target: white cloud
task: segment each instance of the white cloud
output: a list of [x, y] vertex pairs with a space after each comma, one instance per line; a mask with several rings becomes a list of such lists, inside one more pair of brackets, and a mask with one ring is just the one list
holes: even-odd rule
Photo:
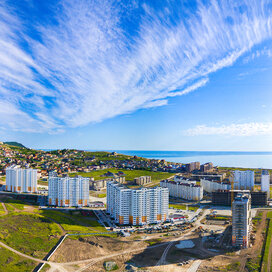
[[236, 136], [250, 136], [267, 135], [271, 135], [272, 137], [272, 123], [244, 123], [242, 124], [233, 124], [229, 125], [215, 126], [199, 125], [193, 128], [187, 130], [183, 132], [184, 134], [185, 135], [190, 136], [211, 135], [215, 135]]
[[[139, 109], [166, 105], [169, 97], [184, 95], [205, 85], [210, 74], [218, 70], [231, 65], [244, 53], [250, 51], [253, 46], [271, 38], [272, 34], [272, 13], [268, 0], [220, 1], [212, 1], [204, 5], [200, 0], [196, 11], [192, 13], [183, 6], [183, 1], [172, 1], [167, 8], [158, 12], [147, 4], [142, 5], [146, 13], [135, 16], [135, 10], [139, 5], [116, 5], [115, 1], [74, 1], [64, 1], [56, 8], [55, 23], [41, 26], [33, 22], [42, 39], [36, 40], [29, 36], [25, 25], [6, 4], [0, 5], [0, 101], [6, 101], [31, 121], [23, 123], [13, 122], [12, 129], [25, 130], [27, 125], [34, 126], [37, 131], [60, 130], [66, 127], [74, 127], [104, 120], [118, 115], [132, 112]], [[122, 27], [128, 17], [133, 18], [136, 30], [132, 34]], [[11, 116], [2, 111], [0, 125], [2, 125], [6, 115]], [[28, 50], [21, 47], [22, 39], [28, 46]], [[175, 9], [176, 17], [171, 17]]]

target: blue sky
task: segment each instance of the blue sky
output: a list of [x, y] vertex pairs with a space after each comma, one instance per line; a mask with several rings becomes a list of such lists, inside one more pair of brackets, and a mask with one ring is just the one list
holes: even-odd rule
[[12, 1], [5, 0], [0, 2], [0, 140], [15, 140], [34, 148], [75, 148], [103, 150], [109, 149], [170, 150], [227, 150], [272, 151], [272, 47], [272, 1], [253, 0], [231, 1], [135, 1], [93, 1], [89, 0], [43, 1], [32, 0]]

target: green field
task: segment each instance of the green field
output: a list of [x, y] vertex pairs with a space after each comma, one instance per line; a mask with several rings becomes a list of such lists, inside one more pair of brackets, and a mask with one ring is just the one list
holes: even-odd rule
[[[182, 204], [169, 204], [169, 208], [179, 209], [184, 210], [186, 210], [186, 205]], [[200, 206], [196, 206], [188, 205], [188, 210], [193, 211], [197, 211], [199, 207]]]
[[95, 179], [96, 180], [104, 179], [107, 177], [103, 176], [103, 175], [109, 171], [113, 173], [118, 173], [118, 171], [122, 171], [125, 175], [126, 180], [129, 181], [133, 181], [135, 177], [144, 176], [151, 176], [152, 182], [159, 181], [170, 177], [174, 175], [172, 173], [162, 172], [154, 172], [147, 170], [120, 170], [112, 168], [110, 169], [100, 170], [94, 171], [87, 173], [83, 172], [79, 172], [71, 174], [69, 175], [73, 177], [73, 176], [80, 175], [84, 177], [91, 177]]
[[6, 215], [0, 217], [0, 240], [11, 247], [28, 255], [31, 255], [36, 257], [43, 258], [48, 252], [57, 242], [61, 233], [61, 231], [57, 225], [44, 217], [40, 215], [21, 212], [16, 214], [15, 212], [10, 214]]
[[[7, 199], [4, 200], [4, 203], [7, 203], [12, 206], [16, 209], [20, 210], [24, 210], [24, 202], [23, 202], [19, 200], [7, 198]], [[7, 207], [7, 204], [6, 205]]]
[[263, 272], [267, 272], [268, 270], [268, 264], [269, 252], [271, 243], [272, 235], [272, 221], [270, 218], [269, 223], [267, 229], [267, 234], [265, 244], [263, 255], [262, 266], [262, 270]]
[[0, 271], [7, 272], [28, 272], [32, 271], [37, 264], [37, 263], [19, 256], [16, 254], [4, 248], [0, 247]]
[[4, 209], [1, 202], [0, 205], [0, 215], [6, 214], [5, 213]]
[[79, 215], [72, 215], [58, 211], [52, 210], [42, 210], [41, 213], [43, 215], [54, 220], [61, 225], [66, 232], [71, 233], [81, 233], [102, 232], [106, 232], [105, 228], [99, 224], [95, 218], [88, 219], [88, 217], [86, 217]]

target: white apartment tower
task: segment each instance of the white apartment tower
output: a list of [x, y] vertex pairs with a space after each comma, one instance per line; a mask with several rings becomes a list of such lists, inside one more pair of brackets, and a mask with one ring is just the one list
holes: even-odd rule
[[70, 207], [71, 206], [77, 207], [88, 206], [89, 204], [89, 178], [84, 178], [80, 176], [74, 177], [73, 178], [69, 177], [58, 177], [56, 173], [49, 173], [48, 192], [48, 201], [49, 205], [60, 206]]
[[198, 185], [196, 185], [196, 181], [190, 181], [185, 179], [179, 182], [178, 182], [166, 180], [161, 181], [160, 184], [161, 187], [170, 189], [169, 190], [169, 195], [173, 197], [183, 198], [184, 199], [189, 200], [200, 201], [203, 197], [203, 187]]
[[202, 179], [201, 178], [200, 183], [203, 188], [203, 190], [209, 193], [216, 192], [218, 190], [230, 190], [231, 188], [230, 184], [225, 183], [216, 181], [212, 181], [204, 179]]
[[254, 187], [254, 171], [249, 170], [245, 171], [234, 170], [234, 189], [243, 190], [252, 190]]
[[37, 192], [37, 171], [38, 170], [29, 168], [25, 169], [20, 168], [19, 166], [13, 165], [13, 166], [6, 168], [6, 190], [8, 191], [20, 193], [32, 193]]
[[150, 188], [130, 189], [126, 187], [115, 181], [109, 181], [107, 184], [107, 211], [115, 220], [115, 222], [121, 225], [143, 225], [153, 223], [160, 223], [165, 221], [168, 217], [169, 193], [167, 188], [155, 187], [157, 188]]
[[268, 171], [267, 170], [263, 170], [262, 172], [261, 179], [261, 191], [266, 191], [268, 194], [269, 197], [270, 193], [270, 176]]
[[249, 246], [250, 235], [251, 219], [251, 199], [250, 194], [238, 194], [235, 198], [232, 204], [232, 242], [233, 246], [239, 247], [246, 248]]

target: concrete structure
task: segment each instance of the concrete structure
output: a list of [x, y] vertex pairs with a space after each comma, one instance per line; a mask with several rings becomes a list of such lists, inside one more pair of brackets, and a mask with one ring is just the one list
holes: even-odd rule
[[204, 179], [214, 181], [223, 181], [226, 177], [226, 173], [216, 174], [209, 173], [207, 174], [208, 173], [205, 173], [201, 174], [193, 174], [192, 173], [191, 178], [197, 181], [201, 181], [199, 180]]
[[200, 170], [200, 162], [192, 162], [185, 165], [186, 172], [191, 172], [196, 170]]
[[211, 162], [207, 162], [209, 163], [202, 164], [200, 167], [200, 171], [203, 172], [207, 172], [213, 170], [213, 163]]
[[74, 177], [72, 178], [67, 176], [65, 177], [58, 177], [56, 173], [50, 173], [49, 177], [48, 186], [48, 201], [49, 205], [69, 207], [71, 206], [80, 207], [89, 205], [89, 178], [84, 178], [80, 176]]
[[121, 225], [143, 225], [153, 223], [160, 223], [166, 221], [168, 217], [169, 193], [168, 189], [159, 187], [151, 188], [130, 189], [126, 187], [115, 181], [111, 181], [107, 183], [107, 212], [114, 218], [115, 222]]
[[93, 190], [98, 191], [103, 190], [107, 188], [107, 182], [112, 181], [116, 181], [122, 184], [125, 182], [125, 177], [116, 177], [114, 178], [110, 178], [99, 180], [90, 180], [90, 189]]
[[[251, 197], [251, 205], [254, 206], [266, 206], [268, 202], [268, 197], [267, 192], [259, 192], [257, 191], [255, 192], [247, 190], [234, 190], [234, 197], [238, 195], [240, 193], [250, 193]], [[225, 191], [220, 191], [212, 192], [212, 204], [215, 205], [230, 206], [231, 204], [231, 190], [223, 190]]]
[[134, 179], [134, 183], [138, 185], [144, 185], [150, 183], [151, 183], [151, 176], [141, 176], [139, 177], [138, 177]]
[[18, 166], [14, 165], [13, 166], [6, 168], [6, 190], [9, 191], [20, 193], [32, 193], [37, 192], [37, 171], [38, 170], [29, 168], [27, 169], [23, 169]]
[[234, 189], [241, 190], [252, 190], [254, 186], [254, 171], [249, 170], [245, 171], [236, 170], [232, 173], [234, 173]]
[[251, 203], [250, 194], [248, 193], [246, 194], [238, 194], [235, 198], [232, 204], [232, 245], [236, 247], [247, 248], [249, 245], [250, 238], [251, 218]]
[[261, 191], [264, 191], [268, 193], [269, 196], [270, 194], [270, 176], [268, 171], [267, 170], [263, 170], [261, 176]]
[[168, 188], [169, 190], [169, 195], [173, 197], [177, 197], [182, 198], [188, 200], [200, 201], [203, 197], [203, 187], [196, 185], [196, 181], [192, 181], [191, 183], [187, 180], [186, 184], [185, 182], [178, 182], [166, 180], [164, 180], [160, 182], [160, 186], [164, 188]]
[[189, 179], [179, 175], [175, 175], [174, 178], [174, 182], [179, 183], [195, 184], [196, 184], [196, 180]]
[[203, 190], [209, 193], [211, 193], [220, 190], [230, 190], [231, 188], [230, 184], [225, 183], [221, 182], [207, 180], [205, 179], [201, 179], [200, 183], [203, 188]]

